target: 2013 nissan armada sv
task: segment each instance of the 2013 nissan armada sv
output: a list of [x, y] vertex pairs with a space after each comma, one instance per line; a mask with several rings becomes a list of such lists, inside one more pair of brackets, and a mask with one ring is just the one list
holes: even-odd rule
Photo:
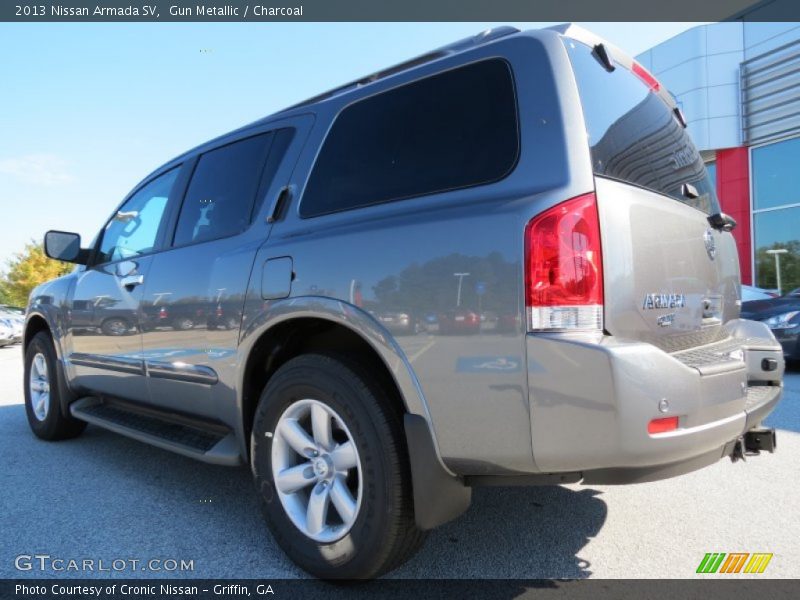
[[759, 425], [782, 396], [782, 349], [764, 324], [739, 319], [739, 268], [731, 218], [722, 213], [701, 157], [687, 134], [685, 117], [657, 79], [617, 48], [574, 25], [538, 31], [491, 30], [350, 83], [200, 146], [158, 168], [128, 195], [90, 246], [82, 249], [77, 234], [49, 231], [44, 241], [48, 256], [79, 264], [72, 273], [37, 287], [31, 296], [24, 338], [26, 411], [33, 433], [47, 441], [77, 436], [88, 422], [209, 463], [250, 466], [270, 530], [284, 551], [305, 570], [323, 578], [372, 578], [399, 566], [418, 550], [428, 530], [461, 514], [470, 504], [472, 485], [624, 483], [661, 479], [775, 447], [775, 432]]

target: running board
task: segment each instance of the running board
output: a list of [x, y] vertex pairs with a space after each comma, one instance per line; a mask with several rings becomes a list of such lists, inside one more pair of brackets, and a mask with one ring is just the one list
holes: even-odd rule
[[208, 429], [173, 421], [159, 416], [152, 409], [139, 411], [122, 404], [110, 403], [96, 397], [86, 397], [78, 400], [70, 405], [70, 412], [74, 417], [114, 432], [154, 446], [211, 464], [234, 466], [241, 464], [241, 458], [234, 432]]

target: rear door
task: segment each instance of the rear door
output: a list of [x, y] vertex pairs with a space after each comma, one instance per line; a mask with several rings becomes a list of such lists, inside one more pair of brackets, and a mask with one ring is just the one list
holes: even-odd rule
[[173, 215], [167, 249], [156, 256], [147, 278], [142, 303], [142, 313], [148, 316], [143, 334], [143, 357], [147, 371], [151, 402], [164, 409], [189, 411], [193, 414], [214, 418], [235, 404], [236, 391], [229, 386], [236, 369], [236, 354], [247, 286], [257, 252], [267, 239], [272, 226], [265, 217], [286, 182], [313, 119], [309, 116], [288, 119], [251, 131], [247, 135], [201, 153], [198, 157], [178, 211]]
[[584, 112], [595, 180], [604, 260], [605, 328], [612, 335], [651, 343], [671, 352], [719, 340], [724, 336], [723, 323], [738, 316], [739, 259], [732, 235], [710, 227], [708, 216], [719, 212], [718, 202], [701, 157], [693, 143], [668, 92], [639, 65], [615, 51], [612, 71], [606, 66], [594, 48], [573, 39], [565, 38]]

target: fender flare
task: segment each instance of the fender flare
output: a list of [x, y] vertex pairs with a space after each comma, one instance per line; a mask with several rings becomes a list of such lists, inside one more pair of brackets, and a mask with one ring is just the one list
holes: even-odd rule
[[[471, 500], [471, 488], [466, 486], [461, 478], [447, 468], [440, 455], [430, 414], [421, 386], [407, 357], [392, 335], [367, 312], [358, 307], [343, 301], [326, 297], [305, 296], [286, 299], [271, 303], [269, 307], [251, 320], [240, 336], [238, 386], [243, 390], [246, 359], [259, 339], [277, 325], [294, 319], [311, 318], [326, 320], [349, 329], [362, 338], [379, 356], [391, 374], [405, 404], [404, 427], [409, 452], [416, 523], [422, 529], [431, 529], [460, 515], [469, 507]], [[245, 427], [241, 422], [240, 426], [242, 435]]]

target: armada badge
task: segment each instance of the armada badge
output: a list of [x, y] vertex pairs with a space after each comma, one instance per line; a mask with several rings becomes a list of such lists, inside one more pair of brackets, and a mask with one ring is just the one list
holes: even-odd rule
[[711, 229], [707, 229], [704, 233], [703, 238], [706, 250], [708, 255], [711, 260], [714, 260], [716, 255], [715, 240]]
[[659, 309], [682, 308], [686, 306], [686, 300], [684, 294], [678, 293], [650, 293], [645, 296], [643, 303], [642, 308], [646, 310]]

